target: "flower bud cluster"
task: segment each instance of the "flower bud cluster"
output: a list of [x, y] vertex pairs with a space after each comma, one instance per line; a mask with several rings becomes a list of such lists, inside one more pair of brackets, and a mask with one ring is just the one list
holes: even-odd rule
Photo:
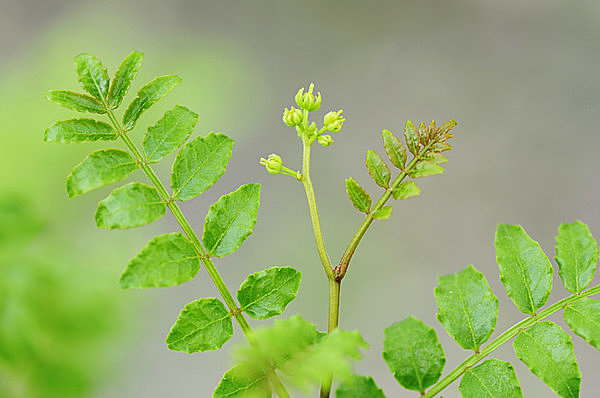
[[302, 87], [297, 93], [295, 97], [295, 101], [299, 108], [292, 107], [284, 109], [282, 120], [288, 126], [295, 127], [299, 137], [305, 140], [309, 143], [316, 141], [325, 148], [333, 143], [333, 139], [330, 135], [324, 134], [326, 131], [337, 133], [342, 129], [345, 119], [342, 115], [343, 110], [331, 111], [324, 115], [323, 122], [323, 127], [319, 129], [314, 121], [309, 123], [308, 114], [319, 109], [322, 101], [321, 93], [314, 94], [314, 84], [311, 83], [307, 92]]

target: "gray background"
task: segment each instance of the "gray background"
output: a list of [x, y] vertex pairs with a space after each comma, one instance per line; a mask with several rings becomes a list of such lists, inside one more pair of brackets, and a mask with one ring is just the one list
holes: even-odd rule
[[[356, 366], [357, 372], [373, 376], [389, 397], [415, 396], [397, 385], [381, 358], [383, 328], [412, 314], [435, 327], [447, 355], [447, 371], [469, 355], [458, 347], [436, 321], [433, 291], [439, 274], [456, 272], [471, 263], [485, 274], [501, 303], [496, 335], [524, 317], [509, 300], [499, 280], [493, 245], [496, 223], [520, 223], [552, 258], [557, 225], [580, 218], [600, 237], [598, 159], [600, 110], [600, 21], [597, 1], [520, 0], [374, 1], [246, 1], [132, 1], [0, 0], [0, 133], [5, 138], [0, 146], [2, 188], [26, 191], [49, 216], [57, 234], [100, 244], [113, 253], [114, 292], [122, 300], [140, 301], [132, 315], [136, 325], [119, 347], [112, 375], [99, 387], [95, 397], [209, 397], [230, 361], [224, 351], [190, 355], [167, 351], [163, 341], [179, 310], [190, 300], [217, 294], [206, 273], [177, 289], [121, 293], [116, 282], [121, 268], [153, 234], [177, 228], [168, 217], [152, 227], [110, 233], [94, 229], [92, 214], [96, 203], [109, 189], [66, 203], [63, 177], [93, 146], [45, 146], [41, 141], [43, 128], [69, 113], [42, 101], [47, 88], [77, 88], [71, 60], [78, 52], [93, 52], [113, 71], [127, 53], [135, 48], [147, 54], [134, 90], [157, 74], [176, 73], [185, 79], [173, 94], [142, 119], [147, 126], [172, 104], [182, 103], [201, 115], [196, 134], [222, 130], [237, 141], [227, 174], [205, 195], [182, 206], [199, 232], [207, 207], [221, 195], [246, 182], [262, 182], [262, 205], [256, 230], [238, 252], [216, 263], [232, 290], [250, 273], [271, 265], [293, 265], [304, 273], [301, 291], [284, 315], [299, 313], [322, 328], [326, 328], [327, 286], [315, 249], [302, 186], [289, 178], [268, 175], [257, 162], [259, 157], [276, 151], [292, 169], [300, 166], [300, 144], [293, 130], [281, 124], [282, 107], [291, 105], [296, 90], [314, 81], [323, 95], [322, 111], [343, 108], [347, 121], [331, 148], [315, 147], [312, 166], [325, 237], [331, 259], [335, 263], [362, 219], [345, 198], [344, 179], [351, 175], [377, 197], [378, 193], [363, 165], [367, 148], [383, 154], [380, 133], [385, 127], [400, 135], [405, 120], [458, 120], [445, 174], [420, 181], [422, 197], [395, 203], [392, 219], [375, 223], [361, 243], [342, 286], [341, 328], [359, 330], [371, 347]], [[600, 354], [580, 339], [573, 339], [583, 378], [581, 397], [596, 397], [600, 392]], [[548, 388], [519, 363], [508, 343], [493, 356], [512, 361], [527, 397], [553, 396]], [[567, 294], [556, 274], [550, 303]], [[444, 397], [458, 397], [457, 382], [444, 392]], [[168, 178], [169, 166], [166, 161], [160, 174]], [[550, 318], [564, 325], [559, 315]]]

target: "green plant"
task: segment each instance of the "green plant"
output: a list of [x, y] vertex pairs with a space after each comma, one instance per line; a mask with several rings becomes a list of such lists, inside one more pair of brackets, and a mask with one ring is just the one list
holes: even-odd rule
[[[289, 386], [307, 391], [320, 383], [322, 397], [329, 397], [333, 379], [339, 380], [336, 397], [385, 397], [372, 378], [352, 374], [351, 361], [360, 358], [360, 349], [367, 346], [358, 333], [338, 329], [341, 284], [358, 244], [373, 221], [391, 216], [390, 198], [405, 199], [421, 193], [413, 179], [441, 173], [452, 129], [456, 124], [453, 120], [442, 125], [407, 122], [404, 131], [406, 147], [388, 130], [382, 131], [383, 145], [390, 161], [399, 171], [395, 178], [381, 157], [369, 149], [365, 162], [372, 179], [384, 190], [373, 206], [370, 196], [353, 178], [346, 179], [346, 190], [353, 205], [366, 216], [334, 268], [325, 247], [310, 171], [311, 149], [315, 141], [326, 148], [334, 141], [326, 132], [339, 133], [345, 121], [341, 111], [326, 112], [321, 129], [308, 117], [321, 106], [322, 98], [311, 85], [306, 93], [302, 88], [295, 97], [297, 108], [284, 109], [283, 122], [296, 130], [303, 147], [302, 168], [299, 172], [285, 166], [280, 156], [274, 154], [260, 160], [270, 174], [285, 174], [301, 182], [305, 190], [318, 253], [329, 283], [328, 334], [321, 332], [298, 315], [252, 331], [245, 316], [260, 320], [282, 314], [287, 304], [296, 297], [302, 274], [291, 267], [274, 267], [249, 275], [237, 291], [237, 303], [212, 260], [235, 252], [251, 233], [256, 222], [260, 196], [259, 184], [247, 184], [220, 198], [207, 212], [202, 239], [195, 233], [177, 204], [201, 195], [223, 175], [232, 152], [233, 140], [223, 134], [211, 134], [188, 141], [198, 116], [183, 106], [176, 106], [145, 132], [141, 151], [130, 136], [140, 115], [175, 87], [181, 80], [174, 75], [158, 77], [142, 87], [119, 121], [115, 114], [142, 62], [142, 53], [134, 52], [125, 59], [111, 81], [100, 61], [88, 54], [75, 57], [78, 79], [88, 95], [59, 90], [50, 91], [47, 99], [78, 111], [107, 115], [109, 123], [90, 119], [74, 119], [58, 122], [45, 131], [46, 142], [120, 140], [128, 150], [106, 149], [93, 152], [74, 168], [67, 180], [67, 193], [72, 197], [121, 180], [140, 168], [152, 185], [134, 182], [116, 189], [97, 206], [96, 223], [100, 228], [121, 229], [145, 225], [163, 216], [168, 207], [184, 233], [168, 233], [154, 238], [127, 267], [120, 280], [123, 289], [174, 286], [192, 280], [203, 264], [223, 298], [203, 298], [185, 305], [166, 340], [169, 349], [191, 353], [221, 348], [233, 333], [232, 319], [236, 321], [249, 343], [234, 350], [237, 364], [225, 374], [215, 391], [213, 397], [270, 397], [272, 389], [281, 397], [290, 397]], [[473, 367], [502, 344], [515, 337], [515, 351], [528, 367], [562, 397], [578, 396], [580, 377], [569, 337], [556, 324], [539, 321], [564, 307], [566, 320], [574, 331], [598, 348], [600, 337], [593, 325], [600, 322], [599, 304], [586, 298], [600, 291], [600, 286], [584, 290], [592, 281], [598, 257], [597, 245], [584, 223], [562, 224], [557, 241], [557, 259], [561, 278], [572, 295], [538, 312], [548, 299], [552, 285], [552, 266], [537, 244], [518, 226], [500, 225], [495, 240], [502, 281], [512, 301], [529, 316], [484, 346], [494, 331], [499, 304], [484, 276], [472, 267], [441, 278], [435, 294], [438, 305], [438, 319], [459, 345], [475, 353], [440, 381], [446, 358], [434, 330], [412, 316], [385, 329], [384, 359], [401, 386], [432, 398], [461, 376], [460, 392], [466, 397], [523, 395], [511, 365], [494, 359]], [[152, 165], [179, 149], [172, 167], [171, 194], [154, 172]], [[538, 358], [551, 353], [555, 356], [542, 363]]]

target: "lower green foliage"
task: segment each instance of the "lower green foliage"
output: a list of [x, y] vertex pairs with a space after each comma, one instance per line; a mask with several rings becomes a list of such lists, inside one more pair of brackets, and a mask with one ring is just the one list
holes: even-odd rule
[[338, 386], [336, 390], [336, 398], [385, 398], [385, 395], [381, 389], [377, 387], [372, 377], [369, 377], [357, 375], [353, 375], [343, 380]]

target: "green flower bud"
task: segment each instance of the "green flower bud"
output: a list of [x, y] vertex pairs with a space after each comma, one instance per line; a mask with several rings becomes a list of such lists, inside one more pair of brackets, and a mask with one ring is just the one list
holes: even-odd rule
[[335, 133], [339, 132], [343, 126], [345, 119], [341, 114], [343, 110], [336, 111], [332, 111], [327, 113], [324, 117], [324, 127], [329, 131]]
[[332, 144], [333, 142], [333, 138], [329, 135], [320, 135], [318, 138], [318, 143], [324, 147], [326, 147]]
[[303, 115], [302, 110], [294, 108], [295, 107], [290, 107], [290, 109], [285, 108], [282, 119], [285, 124], [291, 127], [297, 126], [301, 123], [303, 119]]
[[281, 172], [283, 162], [281, 157], [275, 154], [268, 155], [268, 159], [261, 158], [260, 160], [260, 164], [265, 166], [267, 170], [268, 173], [273, 174], [277, 174]]
[[304, 88], [301, 88], [297, 93], [295, 97], [295, 101], [300, 108], [310, 112], [318, 110], [321, 104], [322, 100], [321, 93], [319, 92], [316, 98], [313, 93], [314, 85], [315, 84], [311, 83], [308, 92], [304, 93]]

